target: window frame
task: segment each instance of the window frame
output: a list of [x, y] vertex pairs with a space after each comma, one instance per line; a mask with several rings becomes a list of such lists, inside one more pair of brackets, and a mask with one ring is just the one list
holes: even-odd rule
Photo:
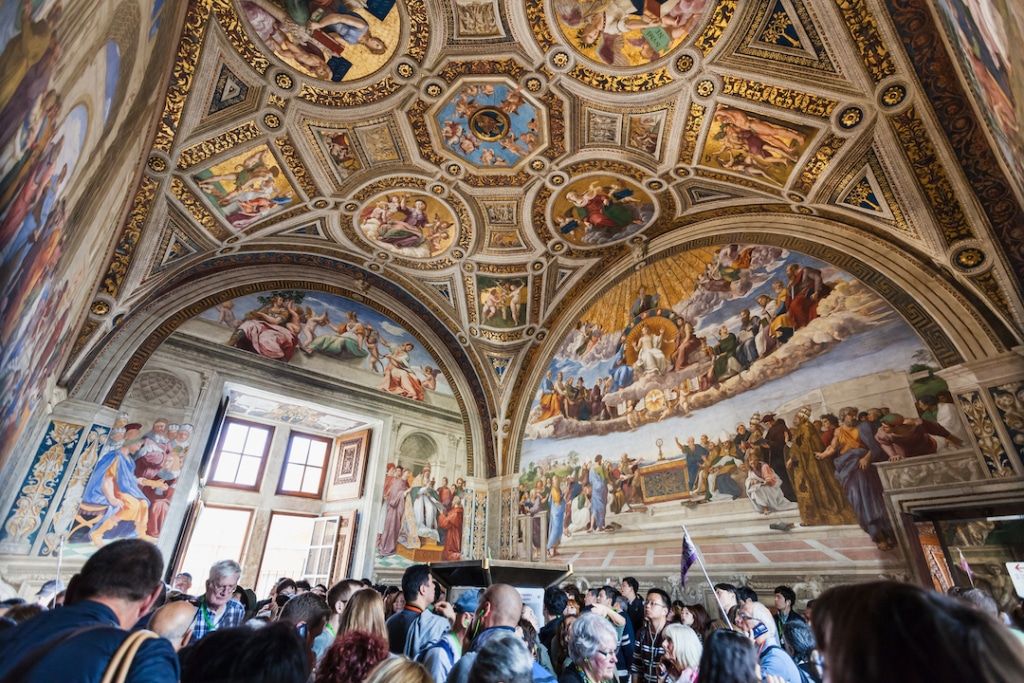
[[[276, 495], [299, 497], [313, 499], [322, 499], [326, 481], [326, 475], [331, 463], [331, 457], [334, 446], [334, 438], [292, 430], [289, 434], [275, 491]], [[299, 490], [287, 490], [283, 488], [285, 475], [290, 462], [290, 457], [293, 440], [297, 437], [304, 438], [325, 444], [325, 454], [316, 494]], [[303, 480], [305, 476], [305, 470], [314, 466], [304, 464], [299, 466], [304, 467]]]
[[[276, 431], [275, 426], [228, 416], [223, 420], [216, 448], [211, 461], [206, 480], [206, 485], [246, 491], [257, 491], [261, 489], [266, 466]], [[253, 485], [242, 484], [217, 480], [215, 474], [219, 465], [228, 430], [232, 424], [237, 424], [252, 428], [257, 428], [268, 432], [258, 470], [256, 480]], [[243, 453], [240, 457], [253, 457]]]
[[[259, 561], [253, 585], [254, 591], [259, 584], [260, 578], [263, 573], [267, 550], [267, 546], [273, 527], [274, 518], [279, 516], [286, 517], [306, 518], [315, 520], [321, 517], [319, 514], [294, 510], [282, 510], [271, 508], [269, 517], [266, 529], [262, 536], [261, 543]], [[307, 542], [306, 555], [302, 561], [302, 568], [304, 569], [309, 547]]]

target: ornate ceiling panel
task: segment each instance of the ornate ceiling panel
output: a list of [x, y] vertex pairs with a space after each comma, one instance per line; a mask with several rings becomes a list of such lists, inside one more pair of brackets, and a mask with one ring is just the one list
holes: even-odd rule
[[657, 251], [706, 221], [728, 219], [748, 234], [770, 229], [771, 214], [827, 217], [916, 258], [980, 303], [992, 325], [1019, 329], [1023, 316], [1012, 260], [995, 245], [991, 212], [978, 200], [882, 4], [867, 0], [810, 3], [799, 0], [610, 0], [590, 4], [561, 0], [372, 0], [332, 4], [275, 0], [191, 0], [162, 114], [143, 173], [88, 321], [76, 344], [80, 359], [94, 356], [101, 339], [132, 314], [134, 305], [220, 258], [249, 253], [267, 266], [306, 255], [328, 270], [332, 262], [420, 303], [429, 327], [448, 330], [464, 373], [479, 385], [498, 435], [488, 447], [500, 452], [510, 410], [517, 409], [511, 377], [538, 367], [537, 347], [609, 282], [601, 279], [614, 265], [656, 262]]

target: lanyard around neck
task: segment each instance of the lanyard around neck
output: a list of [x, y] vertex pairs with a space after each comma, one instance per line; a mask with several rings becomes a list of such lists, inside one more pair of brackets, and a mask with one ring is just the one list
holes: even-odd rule
[[212, 614], [208, 608], [205, 598], [201, 601], [200, 612], [207, 630], [210, 631], [216, 631], [218, 624], [212, 620]]

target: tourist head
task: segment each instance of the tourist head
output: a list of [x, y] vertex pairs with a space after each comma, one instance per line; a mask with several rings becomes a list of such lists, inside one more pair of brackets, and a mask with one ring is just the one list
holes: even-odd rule
[[809, 661], [816, 647], [816, 642], [811, 627], [806, 621], [791, 619], [784, 624], [783, 631], [786, 648], [797, 662]]
[[555, 586], [552, 586], [545, 589], [543, 604], [544, 615], [548, 620], [563, 616], [568, 602], [568, 597], [565, 591]]
[[187, 572], [181, 572], [175, 576], [172, 582], [172, 588], [186, 594], [188, 593], [192, 586], [193, 578], [191, 574]]
[[758, 645], [768, 644], [778, 644], [778, 637], [776, 623], [769, 609], [760, 602], [740, 602], [735, 617], [735, 624], [738, 630], [749, 634]]
[[362, 588], [355, 592], [347, 602], [339, 621], [338, 634], [354, 630], [376, 634], [387, 639], [387, 632], [385, 626], [385, 613], [383, 600], [378, 592], [369, 588]]
[[[180, 651], [179, 656], [181, 663], [181, 683], [206, 683], [212, 681], [232, 681], [232, 669], [240, 653], [249, 648], [249, 642], [255, 633], [254, 629], [244, 626], [233, 628], [219, 628]], [[289, 626], [283, 625], [289, 632], [293, 631]], [[298, 638], [293, 633], [292, 638]]]
[[[639, 584], [636, 578], [631, 576], [623, 577], [620, 583], [619, 589], [623, 596], [631, 601], [635, 599], [639, 592]], [[692, 437], [688, 440], [692, 443]]]
[[652, 624], [660, 626], [667, 621], [671, 607], [671, 599], [663, 589], [653, 588], [648, 591], [644, 606], [645, 619]]
[[719, 583], [714, 586], [716, 597], [722, 608], [727, 612], [737, 604], [736, 587], [728, 583]]
[[980, 683], [1007, 683], [1020, 680], [1020, 672], [1024, 670], [1024, 654], [1017, 639], [996, 619], [968, 605], [911, 584], [880, 581], [834, 587], [822, 594], [814, 604], [813, 632], [826, 666], [830, 683], [847, 683], [873, 680], [970, 681]]
[[697, 603], [696, 604], [688, 605], [684, 607], [682, 615], [684, 624], [691, 626], [702, 639], [711, 620], [706, 608], [701, 604]]
[[361, 683], [379, 663], [388, 657], [389, 652], [387, 639], [378, 634], [359, 631], [349, 631], [344, 633], [340, 633], [327, 650], [317, 668], [316, 683]]
[[385, 659], [372, 670], [369, 676], [365, 679], [365, 683], [434, 683], [434, 679], [423, 665], [402, 657], [394, 657]]
[[736, 588], [736, 595], [738, 603], [753, 603], [758, 602], [758, 597], [756, 592], [748, 586], [741, 586]]
[[[463, 633], [468, 630], [479, 607], [480, 598], [482, 591], [474, 589], [470, 589], [461, 593], [452, 606], [455, 613], [455, 621], [452, 626], [452, 630], [457, 633]], [[547, 608], [547, 599], [545, 596], [545, 611]]]
[[160, 551], [152, 543], [137, 539], [126, 539], [112, 542], [96, 551], [86, 562], [73, 581], [73, 586], [69, 588], [74, 601], [93, 600], [113, 606], [123, 628], [131, 628], [140, 617], [150, 611], [160, 598], [164, 587], [162, 580], [163, 560]]
[[432, 603], [435, 592], [435, 582], [427, 565], [423, 564], [409, 566], [404, 572], [401, 585], [405, 603], [415, 605], [422, 609]]
[[186, 646], [191, 639], [195, 618], [198, 611], [197, 607], [184, 599], [166, 604], [155, 612], [150, 620], [149, 629], [168, 640], [176, 651]]
[[620, 595], [618, 590], [610, 585], [605, 585], [598, 590], [597, 601], [596, 603], [613, 609]]
[[329, 607], [334, 615], [340, 615], [344, 610], [347, 603], [354, 593], [363, 588], [362, 583], [353, 579], [346, 579], [337, 583], [327, 592], [326, 599]]
[[480, 649], [469, 672], [468, 683], [532, 683], [534, 659], [525, 643], [517, 637], [509, 635], [491, 639]]
[[674, 664], [677, 672], [698, 668], [702, 652], [702, 644], [696, 632], [689, 626], [681, 624], [670, 624], [665, 628], [664, 637], [665, 658]]
[[212, 565], [206, 583], [205, 601], [211, 609], [219, 609], [231, 599], [241, 575], [241, 569], [237, 562], [230, 560], [222, 560]]
[[595, 613], [588, 612], [583, 614], [575, 620], [571, 627], [568, 643], [569, 656], [574, 663], [589, 676], [590, 680], [602, 681], [614, 678], [616, 671], [616, 656], [618, 641], [615, 629], [607, 619]]
[[700, 661], [697, 683], [755, 683], [759, 680], [758, 669], [758, 651], [752, 640], [741, 633], [726, 629], [719, 629], [712, 632], [705, 641]]
[[788, 613], [794, 608], [796, 600], [796, 595], [792, 588], [784, 585], [780, 585], [775, 588], [774, 593], [774, 602], [776, 610], [784, 613]]
[[325, 600], [314, 593], [307, 591], [294, 597], [286, 603], [280, 614], [279, 621], [290, 623], [298, 634], [307, 644], [311, 645], [314, 639], [321, 634], [330, 615], [330, 611]]
[[313, 663], [308, 647], [292, 627], [288, 623], [276, 622], [251, 631], [251, 635], [243, 648], [237, 651], [231, 670], [231, 681], [262, 683], [306, 683]]
[[958, 592], [955, 597], [964, 603], [969, 605], [995, 618], [999, 618], [999, 606], [991, 594], [981, 588], [974, 587]]
[[499, 626], [514, 627], [518, 625], [522, 612], [523, 603], [520, 593], [513, 587], [507, 584], [497, 583], [487, 588], [481, 597], [477, 614], [483, 628], [489, 628]]

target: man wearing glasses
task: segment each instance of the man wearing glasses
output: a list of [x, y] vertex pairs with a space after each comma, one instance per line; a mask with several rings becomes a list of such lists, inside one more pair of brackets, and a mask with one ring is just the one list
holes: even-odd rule
[[195, 643], [210, 633], [221, 628], [231, 628], [241, 625], [244, 619], [245, 609], [241, 603], [231, 599], [240, 579], [241, 567], [234, 560], [222, 560], [211, 566], [209, 576], [206, 582], [206, 592], [196, 603], [198, 610], [193, 627], [193, 634], [191, 642]]
[[664, 653], [663, 640], [663, 632], [667, 622], [671, 602], [668, 594], [661, 589], [653, 588], [648, 591], [644, 607], [645, 624], [637, 636], [630, 672], [633, 683], [658, 683], [661, 659]]

